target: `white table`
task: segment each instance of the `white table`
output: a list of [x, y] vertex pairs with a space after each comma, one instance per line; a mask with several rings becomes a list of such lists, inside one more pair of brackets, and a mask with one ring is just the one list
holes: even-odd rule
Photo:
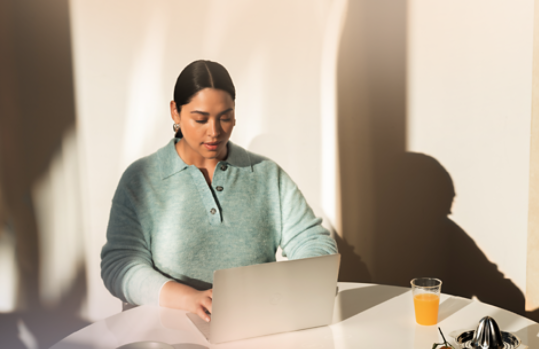
[[[250, 339], [215, 345], [208, 343], [187, 318], [184, 311], [150, 306], [140, 306], [92, 324], [76, 332], [54, 345], [51, 349], [85, 349], [104, 348], [111, 349], [128, 343], [140, 341], [161, 341], [172, 345], [177, 349], [234, 348], [240, 349], [245, 348], [273, 349], [280, 348], [338, 349], [359, 348], [407, 348], [430, 349], [434, 342], [441, 342], [437, 327], [441, 327], [445, 334], [459, 331], [475, 329], [480, 319], [488, 315], [495, 319], [501, 330], [511, 332], [521, 339], [522, 343], [532, 348], [539, 348], [539, 324], [511, 312], [476, 301], [442, 294], [438, 326], [422, 326], [415, 323], [412, 295], [410, 289], [406, 288], [371, 284], [339, 283], [339, 293], [336, 299], [333, 324], [329, 326]], [[449, 341], [454, 344], [453, 338]]]

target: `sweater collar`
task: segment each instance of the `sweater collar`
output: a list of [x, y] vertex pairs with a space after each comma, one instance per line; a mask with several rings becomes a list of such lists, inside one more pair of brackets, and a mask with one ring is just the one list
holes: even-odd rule
[[228, 141], [228, 152], [227, 159], [222, 162], [232, 165], [231, 166], [246, 170], [252, 172], [253, 172], [251, 159], [248, 152], [243, 148], [237, 145], [230, 141]]
[[[181, 138], [173, 138], [167, 145], [158, 151], [159, 157], [159, 162], [161, 167], [161, 171], [163, 179], [167, 178], [190, 167], [181, 158], [178, 154], [175, 148], [175, 145]], [[228, 155], [226, 160], [220, 161], [234, 167], [251, 172], [253, 172], [251, 160], [249, 154], [246, 150], [230, 141], [227, 142], [228, 151]]]

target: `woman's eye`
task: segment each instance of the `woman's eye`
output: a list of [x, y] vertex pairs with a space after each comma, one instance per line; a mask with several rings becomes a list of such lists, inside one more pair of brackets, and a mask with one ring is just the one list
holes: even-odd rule
[[206, 123], [206, 120], [195, 120], [196, 123], [202, 124]]
[[220, 120], [226, 122], [231, 121], [231, 118], [229, 117], [225, 118], [221, 118]]

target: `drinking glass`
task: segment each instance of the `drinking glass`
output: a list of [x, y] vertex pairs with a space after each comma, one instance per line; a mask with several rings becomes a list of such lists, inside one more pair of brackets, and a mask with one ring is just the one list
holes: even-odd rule
[[442, 281], [436, 278], [421, 277], [411, 280], [412, 292], [414, 303], [416, 322], [421, 325], [428, 326], [435, 325], [437, 322]]

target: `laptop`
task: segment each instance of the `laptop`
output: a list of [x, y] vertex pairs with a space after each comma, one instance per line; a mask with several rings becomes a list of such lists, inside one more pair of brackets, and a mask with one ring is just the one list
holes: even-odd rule
[[188, 313], [187, 315], [191, 321], [210, 343], [214, 344], [284, 332], [300, 330], [328, 325], [332, 321], [335, 298], [337, 291], [337, 280], [340, 261], [340, 254], [269, 263], [219, 270], [214, 272], [211, 322], [207, 323], [195, 314]]

